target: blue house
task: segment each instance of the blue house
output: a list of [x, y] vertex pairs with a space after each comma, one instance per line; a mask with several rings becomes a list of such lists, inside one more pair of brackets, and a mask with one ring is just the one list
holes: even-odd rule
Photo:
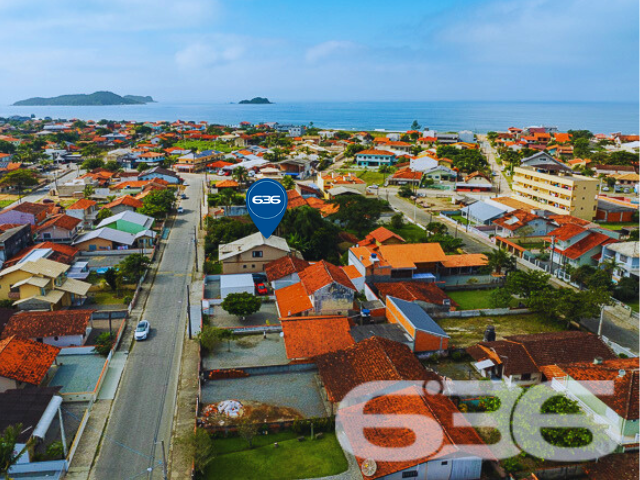
[[174, 172], [161, 167], [155, 167], [141, 173], [139, 177], [140, 180], [145, 180], [145, 181], [154, 179], [159, 178], [166, 181], [171, 184], [180, 184], [183, 180]]
[[382, 165], [391, 166], [397, 162], [397, 158], [395, 154], [391, 152], [383, 150], [368, 149], [358, 152], [355, 156], [356, 161], [359, 166], [370, 167], [378, 167]]

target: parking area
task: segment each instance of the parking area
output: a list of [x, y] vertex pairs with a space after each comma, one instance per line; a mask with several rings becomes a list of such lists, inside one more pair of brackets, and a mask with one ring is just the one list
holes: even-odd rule
[[256, 375], [250, 377], [209, 381], [202, 386], [202, 401], [206, 404], [217, 403], [224, 400], [234, 399], [243, 402], [256, 402], [271, 406], [292, 408], [305, 417], [321, 417], [327, 415], [320, 393], [317, 378], [317, 371], [305, 372]]
[[283, 365], [289, 363], [285, 350], [284, 339], [280, 337], [280, 333], [270, 333], [264, 338], [262, 334], [256, 335], [248, 335], [238, 336], [236, 341], [232, 341], [229, 346], [226, 341], [218, 345], [213, 353], [203, 357], [203, 368], [207, 370], [258, 366]]
[[212, 324], [217, 327], [241, 327], [261, 325], [279, 325], [279, 318], [277, 313], [276, 304], [273, 302], [263, 302], [260, 309], [260, 311], [248, 316], [243, 320], [238, 316], [229, 314], [220, 306], [214, 306], [213, 311]]
[[61, 393], [70, 393], [93, 392], [96, 386], [106, 361], [105, 357], [95, 354], [72, 354], [68, 355], [59, 355], [56, 360], [57, 364], [56, 373], [48, 386], [62, 386]]

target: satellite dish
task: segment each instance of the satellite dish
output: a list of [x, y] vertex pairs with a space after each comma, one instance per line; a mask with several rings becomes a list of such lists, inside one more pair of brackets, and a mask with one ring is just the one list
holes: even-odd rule
[[619, 377], [624, 377], [626, 375], [626, 371], [624, 369], [620, 369], [618, 372]]
[[374, 459], [365, 459], [361, 466], [361, 470], [364, 476], [370, 476], [374, 475], [377, 470], [377, 465]]

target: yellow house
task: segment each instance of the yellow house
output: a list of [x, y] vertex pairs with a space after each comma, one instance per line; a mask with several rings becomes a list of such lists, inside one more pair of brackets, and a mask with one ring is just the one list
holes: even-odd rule
[[80, 305], [84, 303], [91, 284], [67, 277], [66, 273], [70, 266], [42, 258], [35, 261], [20, 263], [0, 271], [0, 300], [14, 300], [14, 305], [24, 310], [55, 310], [74, 305]]
[[514, 169], [512, 189], [514, 198], [525, 203], [535, 209], [547, 210], [555, 214], [568, 215], [591, 221], [595, 216], [597, 208], [597, 198], [599, 181], [592, 178], [575, 175], [570, 168], [544, 152], [540, 152], [522, 161], [521, 166]]

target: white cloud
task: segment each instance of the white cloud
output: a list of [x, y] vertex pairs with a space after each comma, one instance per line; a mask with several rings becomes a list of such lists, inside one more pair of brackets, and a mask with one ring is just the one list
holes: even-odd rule
[[351, 54], [362, 48], [362, 47], [355, 43], [349, 41], [331, 40], [316, 45], [308, 49], [307, 49], [305, 57], [308, 63], [313, 63], [333, 57], [338, 55]]
[[230, 63], [239, 60], [245, 52], [245, 48], [239, 41], [225, 38], [219, 38], [218, 40], [207, 43], [198, 42], [189, 45], [175, 54], [175, 60], [178, 66], [183, 69], [206, 68]]

